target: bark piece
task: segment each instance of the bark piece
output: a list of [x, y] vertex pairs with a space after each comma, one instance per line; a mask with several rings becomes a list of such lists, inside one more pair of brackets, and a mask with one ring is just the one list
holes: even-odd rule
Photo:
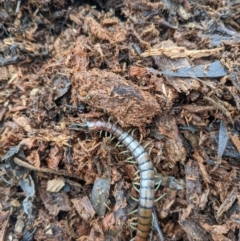
[[93, 108], [97, 108], [101, 109], [106, 112], [111, 116], [114, 116], [123, 127], [131, 125], [139, 127], [151, 122], [152, 117], [158, 113], [159, 114], [161, 113], [161, 109], [155, 98], [148, 92], [143, 91], [136, 85], [130, 82], [128, 82], [122, 77], [111, 72], [94, 69], [87, 72], [83, 72], [76, 74], [74, 84], [75, 88], [78, 88], [79, 99]]

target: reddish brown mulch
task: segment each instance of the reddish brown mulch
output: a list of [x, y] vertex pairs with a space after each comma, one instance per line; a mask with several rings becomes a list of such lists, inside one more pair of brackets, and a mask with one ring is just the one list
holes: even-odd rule
[[129, 241], [136, 233], [131, 227], [136, 220], [136, 214], [129, 215], [137, 206], [138, 191], [132, 186], [138, 166], [124, 161], [130, 157], [128, 152], [106, 133], [95, 133], [73, 128], [74, 124], [94, 119], [116, 122], [125, 130], [130, 132], [149, 151], [156, 173], [156, 182], [161, 183], [156, 192], [156, 198], [163, 196], [155, 205], [155, 223], [148, 240], [169, 240], [238, 241], [240, 234], [239, 193], [240, 167], [240, 82], [239, 59], [240, 28], [239, 1], [142, 0], [48, 1], [7, 1], [0, 2], [0, 159], [0, 240], [51, 240], [123, 240]]

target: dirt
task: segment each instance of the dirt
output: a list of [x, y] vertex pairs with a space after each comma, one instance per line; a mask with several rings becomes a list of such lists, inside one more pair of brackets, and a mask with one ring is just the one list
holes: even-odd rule
[[124, 147], [105, 132], [96, 133], [76, 127], [87, 120], [98, 119], [115, 123], [133, 135], [149, 152], [155, 169], [156, 185], [153, 226], [148, 240], [180, 240], [239, 241], [239, 231], [240, 131], [240, 88], [239, 55], [240, 31], [239, 1], [137, 0], [117, 0], [67, 1], [63, 0], [41, 1], [7, 1], [0, 2], [0, 159], [0, 241], [31, 240], [76, 240], [80, 241], [87, 240], [130, 240], [135, 237], [137, 213], [131, 214], [137, 208], [138, 184], [135, 178], [138, 167]]

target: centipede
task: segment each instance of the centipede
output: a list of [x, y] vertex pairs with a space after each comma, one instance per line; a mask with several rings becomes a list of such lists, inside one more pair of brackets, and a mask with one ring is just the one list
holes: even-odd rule
[[127, 132], [122, 129], [113, 123], [100, 120], [92, 120], [88, 121], [85, 121], [85, 123], [77, 124], [78, 127], [85, 128], [90, 131], [103, 131], [108, 132], [118, 139], [129, 151], [135, 159], [138, 164], [140, 175], [139, 203], [138, 207], [137, 218], [137, 224], [136, 235], [134, 238], [135, 241], [147, 241], [151, 227], [152, 219], [153, 206], [154, 202], [155, 190], [155, 186], [154, 171], [153, 164], [148, 153], [140, 143]]

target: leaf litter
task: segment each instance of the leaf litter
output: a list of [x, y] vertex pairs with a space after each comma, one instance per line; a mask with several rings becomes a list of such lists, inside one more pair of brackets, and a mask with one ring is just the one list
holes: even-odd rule
[[0, 230], [0, 240], [130, 240], [136, 233], [129, 226], [134, 223], [136, 216], [128, 214], [137, 207], [138, 192], [132, 187], [136, 177], [137, 166], [124, 163], [130, 156], [119, 144], [105, 133], [94, 133], [76, 130], [77, 123], [82, 123], [87, 119], [101, 119], [115, 122], [144, 144], [151, 143], [145, 148], [149, 152], [155, 168], [156, 180], [160, 185], [156, 191], [156, 198], [163, 196], [154, 206], [154, 227], [148, 240], [239, 240], [239, 185], [240, 133], [239, 32], [239, 1], [184, 1], [116, 0], [83, 2], [58, 0], [54, 1], [5, 1], [0, 4], [0, 68], [1, 72], [0, 83], [0, 219], [2, 224]]

